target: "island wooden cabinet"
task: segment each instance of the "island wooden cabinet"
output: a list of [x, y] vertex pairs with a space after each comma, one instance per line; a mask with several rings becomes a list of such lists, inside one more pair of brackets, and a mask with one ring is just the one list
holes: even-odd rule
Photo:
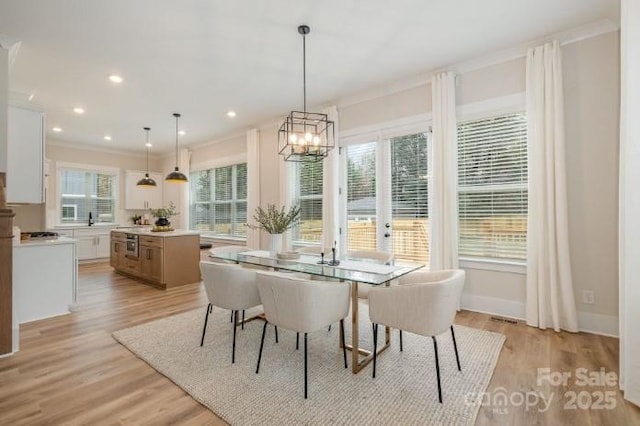
[[111, 241], [110, 243], [111, 247], [110, 254], [110, 265], [116, 269], [124, 268], [125, 262], [126, 241], [125, 234], [121, 233], [113, 233], [111, 237]]
[[[148, 231], [130, 230], [123, 231], [115, 230], [111, 232], [111, 266], [118, 272], [139, 279], [144, 282], [161, 288], [165, 288], [198, 282], [200, 281], [199, 260], [200, 262], [199, 234], [192, 231], [176, 231], [154, 234]], [[127, 235], [134, 237], [133, 241], [137, 244], [137, 249], [132, 252], [127, 252]]]
[[164, 246], [165, 238], [154, 236], [139, 236], [139, 243], [140, 275], [143, 279], [156, 283], [162, 283], [164, 276]]

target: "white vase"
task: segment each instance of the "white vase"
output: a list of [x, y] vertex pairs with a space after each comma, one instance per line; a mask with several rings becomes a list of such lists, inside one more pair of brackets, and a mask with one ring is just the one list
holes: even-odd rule
[[270, 234], [269, 249], [270, 257], [275, 258], [277, 253], [281, 252], [282, 250], [282, 244], [283, 234]]

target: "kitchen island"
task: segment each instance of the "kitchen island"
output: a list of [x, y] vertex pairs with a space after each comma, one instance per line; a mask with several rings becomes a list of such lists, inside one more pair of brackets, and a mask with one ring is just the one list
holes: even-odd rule
[[165, 232], [154, 232], [149, 228], [112, 229], [111, 236], [110, 265], [118, 272], [163, 289], [193, 283], [200, 281], [200, 272], [199, 268], [200, 254], [199, 244], [200, 238], [198, 232], [186, 230], [176, 230]]

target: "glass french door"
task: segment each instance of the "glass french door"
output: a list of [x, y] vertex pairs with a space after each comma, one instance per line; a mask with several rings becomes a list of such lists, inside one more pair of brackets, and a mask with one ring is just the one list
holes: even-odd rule
[[429, 157], [429, 136], [426, 131], [397, 137], [385, 138], [362, 143], [350, 144], [345, 147], [344, 176], [346, 190], [344, 196], [344, 201], [346, 208], [342, 209], [345, 215], [343, 219], [342, 245], [347, 251], [360, 250], [372, 250], [392, 252], [395, 259], [425, 263], [429, 262], [428, 209]]

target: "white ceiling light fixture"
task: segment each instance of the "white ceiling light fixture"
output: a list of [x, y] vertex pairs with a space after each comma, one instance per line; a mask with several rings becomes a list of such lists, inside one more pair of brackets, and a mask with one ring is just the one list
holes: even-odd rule
[[180, 130], [179, 132], [178, 130], [178, 135], [181, 136], [182, 136], [186, 135], [186, 131], [182, 130]]
[[232, 118], [235, 117], [236, 117], [236, 112], [232, 110], [231, 110], [226, 113], [227, 116]]
[[151, 143], [149, 141], [149, 135], [150, 127], [143, 127], [146, 132], [146, 144], [145, 142], [146, 150], [146, 172], [144, 177], [138, 181], [136, 185], [140, 187], [153, 187], [158, 186], [154, 179], [149, 176], [149, 148], [151, 147]]
[[53, 127], [52, 130], [52, 131], [57, 133], [62, 132], [62, 128], [55, 126], [57, 127]]
[[172, 183], [188, 183], [188, 178], [183, 173], [179, 171], [178, 162], [178, 143], [179, 129], [179, 125], [178, 121], [181, 115], [178, 112], [173, 114], [176, 120], [176, 133], [175, 156], [175, 166], [174, 170], [166, 176], [165, 181]]
[[118, 84], [122, 83], [124, 79], [121, 76], [113, 74], [108, 77], [111, 82], [117, 84]]
[[85, 113], [87, 111], [84, 108], [80, 107], [74, 107], [73, 110], [74, 113], [81, 115]]
[[113, 140], [111, 139], [113, 138], [109, 135], [105, 135], [104, 138], [104, 140], [109, 141]]
[[284, 161], [301, 162], [314, 162], [323, 160], [335, 146], [334, 123], [328, 119], [328, 114], [307, 112], [306, 107], [306, 35], [310, 33], [310, 28], [306, 25], [300, 25], [297, 32], [302, 35], [303, 43], [303, 111], [291, 111], [278, 131], [278, 141], [279, 153], [284, 156]]

